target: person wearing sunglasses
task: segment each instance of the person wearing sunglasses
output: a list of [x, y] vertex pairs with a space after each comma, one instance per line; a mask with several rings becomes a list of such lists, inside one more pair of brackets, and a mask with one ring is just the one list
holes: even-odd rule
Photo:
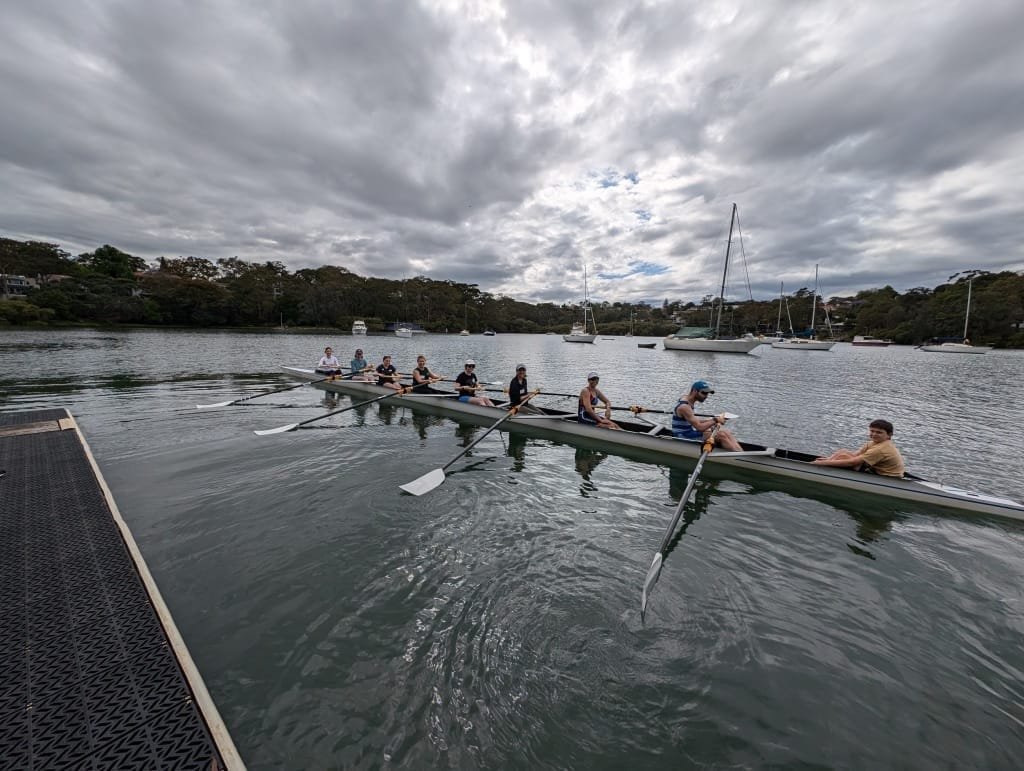
[[[617, 430], [621, 430], [620, 426], [610, 419], [611, 413], [611, 401], [598, 389], [599, 377], [598, 372], [590, 372], [588, 375], [587, 386], [581, 390], [578, 403], [578, 422], [586, 424], [595, 425], [599, 427]], [[604, 415], [599, 414], [595, 409], [599, 403], [604, 403], [605, 407]]]
[[477, 396], [478, 382], [475, 372], [475, 362], [472, 360], [466, 360], [463, 371], [456, 378], [457, 389], [459, 393], [458, 400], [462, 402], [484, 406], [495, 406], [493, 402], [485, 396]]
[[362, 349], [360, 348], [355, 350], [354, 356], [350, 363], [351, 379], [362, 381], [371, 381], [375, 378], [365, 371], [371, 369], [364, 355]]
[[869, 424], [868, 433], [868, 441], [856, 451], [841, 449], [827, 456], [817, 458], [811, 463], [820, 465], [851, 468], [885, 476], [902, 477], [905, 471], [903, 459], [899, 451], [892, 442], [894, 427], [888, 420], [876, 419]]
[[[703, 442], [717, 423], [724, 424], [726, 418], [719, 416], [706, 418], [698, 417], [694, 411], [696, 405], [704, 402], [714, 391], [706, 381], [699, 380], [693, 383], [687, 395], [679, 399], [673, 411], [672, 424], [672, 432], [674, 437], [687, 441]], [[729, 431], [723, 428], [717, 432], [715, 444], [729, 451], [742, 451], [742, 447]]]

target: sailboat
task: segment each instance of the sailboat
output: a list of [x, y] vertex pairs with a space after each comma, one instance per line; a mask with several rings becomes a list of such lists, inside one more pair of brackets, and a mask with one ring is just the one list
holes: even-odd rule
[[988, 346], [975, 346], [970, 344], [967, 336], [971, 302], [972, 287], [973, 279], [970, 279], [968, 283], [968, 290], [963, 337], [963, 342], [959, 343], [953, 342], [946, 342], [938, 344], [926, 345], [919, 346], [921, 350], [929, 352], [972, 354], [983, 354], [993, 349]]
[[725, 302], [725, 290], [733, 232], [738, 216], [737, 204], [733, 203], [728, 239], [724, 263], [722, 283], [719, 299], [717, 321], [714, 328], [691, 328], [683, 327], [675, 333], [663, 338], [664, 349], [688, 351], [732, 353], [749, 353], [761, 343], [750, 334], [740, 338], [720, 337], [722, 312]]
[[[784, 295], [784, 282], [780, 282], [780, 294], [779, 305], [776, 328], [772, 334], [760, 337], [760, 343], [769, 345], [775, 342], [784, 340], [781, 328], [781, 319], [783, 304], [785, 300]], [[792, 336], [793, 331], [792, 322], [790, 317], [790, 332]], [[787, 316], [789, 316], [788, 302], [786, 305], [787, 311]]]
[[828, 351], [835, 345], [835, 341], [829, 340], [818, 340], [813, 337], [815, 333], [815, 313], [819, 297], [818, 268], [816, 264], [814, 291], [812, 295], [812, 310], [810, 326], [810, 333], [812, 337], [808, 338], [794, 337], [773, 341], [772, 348], [796, 350], [819, 350]]
[[[593, 343], [596, 338], [598, 333], [590, 305], [587, 279], [586, 266], [584, 266], [584, 286], [583, 319], [582, 323], [576, 322], [572, 326], [569, 334], [563, 335], [563, 341], [574, 343]], [[588, 317], [592, 329], [593, 333], [588, 332]]]
[[469, 336], [470, 334], [468, 327], [468, 302], [464, 306], [464, 328], [459, 332], [460, 336]]

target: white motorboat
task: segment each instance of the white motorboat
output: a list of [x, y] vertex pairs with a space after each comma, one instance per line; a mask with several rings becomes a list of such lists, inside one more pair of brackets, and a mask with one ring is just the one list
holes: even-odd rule
[[352, 326], [351, 333], [354, 336], [365, 336], [367, 333], [367, 327], [364, 321], [360, 320], [355, 320]]
[[412, 338], [413, 334], [412, 328], [407, 326], [403, 324], [396, 327], [394, 331], [395, 336], [401, 338]]

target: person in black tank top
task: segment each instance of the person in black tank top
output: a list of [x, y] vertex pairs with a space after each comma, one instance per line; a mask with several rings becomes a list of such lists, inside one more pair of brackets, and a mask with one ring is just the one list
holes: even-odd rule
[[430, 371], [427, 366], [426, 357], [421, 354], [417, 356], [417, 365], [412, 374], [414, 384], [413, 393], [426, 393], [445, 394], [446, 392], [432, 387], [432, 384], [443, 379], [440, 375], [436, 375]]

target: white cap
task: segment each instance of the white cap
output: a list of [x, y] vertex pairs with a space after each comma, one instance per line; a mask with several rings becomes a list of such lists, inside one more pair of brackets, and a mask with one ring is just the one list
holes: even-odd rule
[[473, 359], [468, 359], [465, 361], [465, 365], [474, 365], [475, 367], [475, 361], [471, 360]]
[[588, 374], [587, 378], [588, 380], [593, 379], [599, 379], [599, 376], [597, 372], [593, 371], [592, 371]]

